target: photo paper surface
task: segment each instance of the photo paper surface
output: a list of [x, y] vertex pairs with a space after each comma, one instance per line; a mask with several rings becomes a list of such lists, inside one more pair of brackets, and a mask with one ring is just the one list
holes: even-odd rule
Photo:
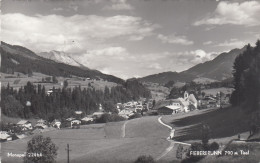
[[1, 43], [0, 47], [1, 59], [1, 163], [65, 163], [174, 163], [260, 163], [260, 17], [260, 1], [255, 0], [57, 0], [1, 0]]

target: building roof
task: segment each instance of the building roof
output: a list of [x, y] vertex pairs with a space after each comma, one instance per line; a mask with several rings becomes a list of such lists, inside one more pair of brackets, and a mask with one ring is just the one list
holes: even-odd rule
[[180, 109], [180, 106], [168, 105], [169, 106], [164, 106], [172, 110], [176, 110]]
[[0, 139], [8, 139], [6, 138], [11, 137], [9, 134], [8, 135], [6, 131], [1, 131], [0, 135]]
[[80, 120], [84, 121], [93, 121], [93, 118], [87, 117], [85, 117]]
[[67, 121], [71, 121], [75, 119], [76, 118], [71, 117], [66, 119]]
[[100, 115], [104, 114], [104, 112], [95, 112], [91, 115]]
[[39, 127], [44, 128], [42, 129], [49, 127], [47, 125], [43, 124], [36, 124], [35, 127]]
[[70, 122], [81, 122], [81, 120], [75, 119]]
[[48, 121], [41, 119], [36, 122], [38, 123], [46, 123]]
[[194, 95], [192, 94], [189, 95], [189, 100], [194, 103], [198, 102], [197, 101]]
[[82, 114], [84, 112], [80, 111], [75, 111], [75, 114]]
[[178, 98], [183, 106], [188, 106], [189, 104], [190, 103], [183, 98]]
[[26, 120], [21, 120], [16, 124], [19, 125], [23, 125], [27, 123], [32, 123], [30, 121]]

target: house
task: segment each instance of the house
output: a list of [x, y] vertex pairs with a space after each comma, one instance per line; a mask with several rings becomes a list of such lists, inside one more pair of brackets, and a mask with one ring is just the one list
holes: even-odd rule
[[43, 129], [48, 128], [47, 123], [47, 121], [42, 119], [41, 119], [39, 120], [38, 120], [35, 126], [35, 128]]
[[80, 125], [81, 123], [81, 121], [76, 119], [74, 120], [73, 120], [69, 123], [71, 123], [71, 127], [73, 127], [75, 125]]
[[181, 106], [169, 105], [165, 106], [164, 106], [160, 108], [159, 108], [157, 112], [159, 113], [157, 114], [168, 115], [175, 114], [181, 112], [182, 108], [181, 110]]
[[81, 119], [81, 121], [88, 122], [93, 122], [95, 120], [91, 117], [85, 117]]
[[81, 121], [77, 119], [73, 118], [69, 118], [65, 120], [70, 124], [67, 124], [71, 127], [73, 127], [73, 125], [80, 125], [81, 123]]
[[31, 130], [32, 129], [32, 125], [30, 121], [26, 120], [22, 120], [18, 122], [17, 125], [23, 129], [21, 130]]
[[173, 114], [181, 112], [187, 112], [192, 110], [197, 109], [198, 105], [198, 101], [197, 100], [193, 94], [190, 94], [186, 91], [185, 91], [183, 99], [182, 97], [175, 99], [170, 100], [170, 104], [162, 107], [158, 109], [158, 113], [161, 114]]
[[67, 118], [66, 121], [71, 121], [76, 119], [72, 117], [71, 117], [69, 118]]
[[139, 104], [140, 105], [136, 105], [136, 113], [137, 111], [137, 110], [142, 111], [143, 110], [143, 106]]
[[77, 115], [80, 115], [84, 112], [80, 111], [75, 111], [76, 116]]
[[59, 120], [55, 119], [52, 123], [53, 128], [54, 127], [58, 127], [56, 128], [60, 129], [61, 122]]
[[47, 91], [47, 95], [49, 96], [58, 91], [58, 89], [54, 89], [56, 88], [52, 89], [54, 88], [50, 89]]
[[118, 115], [127, 119], [131, 116], [135, 114], [134, 113], [132, 110], [124, 109], [125, 110], [121, 110], [118, 114]]
[[39, 120], [38, 120], [36, 124], [41, 125], [47, 125], [47, 121], [42, 119], [41, 119]]
[[201, 108], [205, 108], [216, 107], [218, 104], [219, 106], [218, 100], [216, 98], [209, 96], [205, 96], [203, 99], [199, 100], [199, 105]]
[[104, 114], [105, 114], [104, 110], [103, 109], [101, 103], [99, 106], [99, 111], [93, 113], [92, 116], [94, 118], [99, 118]]
[[104, 114], [106, 113], [104, 112], [94, 112], [92, 115], [93, 118], [99, 118]]
[[12, 137], [5, 131], [0, 131], [0, 142], [11, 141], [12, 139]]

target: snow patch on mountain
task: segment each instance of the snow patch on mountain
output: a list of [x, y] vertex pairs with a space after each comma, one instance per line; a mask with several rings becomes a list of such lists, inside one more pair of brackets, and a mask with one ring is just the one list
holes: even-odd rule
[[81, 64], [76, 60], [69, 54], [64, 52], [58, 51], [53, 50], [53, 51], [48, 52], [44, 52], [38, 53], [38, 55], [44, 58], [52, 60], [59, 63], [62, 63], [74, 66], [82, 67], [83, 65]]

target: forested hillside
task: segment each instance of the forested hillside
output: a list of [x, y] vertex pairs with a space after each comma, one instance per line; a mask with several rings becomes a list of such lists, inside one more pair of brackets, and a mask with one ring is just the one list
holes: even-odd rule
[[[37, 117], [41, 118], [45, 118], [49, 120], [67, 118], [72, 115], [74, 111], [79, 110], [83, 111], [86, 115], [98, 110], [100, 103], [106, 111], [117, 112], [115, 104], [119, 102], [126, 102], [132, 100], [137, 100], [141, 97], [148, 98], [151, 96], [150, 91], [137, 81], [136, 80], [132, 81], [128, 81], [122, 86], [117, 86], [110, 89], [107, 86], [104, 91], [98, 90], [92, 89], [94, 88], [81, 89], [81, 87], [76, 87], [72, 89], [64, 87], [61, 89], [52, 89], [55, 90], [51, 95], [47, 95], [46, 92], [45, 87], [40, 85], [36, 86], [29, 82], [28, 81], [27, 85], [17, 91], [10, 87], [2, 87], [2, 99], [1, 103], [2, 113], [7, 116], [26, 118]], [[30, 106], [26, 105], [27, 101], [30, 101], [31, 105]]]

